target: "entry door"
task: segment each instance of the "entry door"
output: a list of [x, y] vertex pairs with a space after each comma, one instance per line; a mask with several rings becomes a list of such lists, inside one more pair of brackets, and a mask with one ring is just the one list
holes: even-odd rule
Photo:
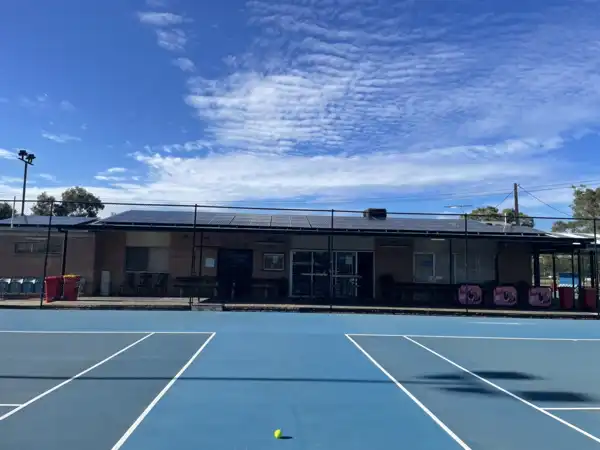
[[357, 252], [352, 252], [338, 251], [334, 253], [335, 257], [334, 278], [335, 293], [337, 298], [353, 298], [357, 296], [358, 277], [357, 276]]
[[251, 295], [253, 269], [253, 250], [220, 249], [218, 254], [217, 275], [219, 297], [226, 299], [248, 297]]

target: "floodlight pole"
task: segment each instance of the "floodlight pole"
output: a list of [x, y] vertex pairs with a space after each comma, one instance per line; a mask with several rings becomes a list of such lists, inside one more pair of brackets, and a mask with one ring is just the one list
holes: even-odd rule
[[26, 191], [28, 171], [28, 166], [33, 164], [33, 160], [36, 158], [34, 154], [30, 153], [23, 149], [18, 151], [18, 159], [24, 163], [24, 171], [22, 193], [21, 216], [24, 216], [25, 206]]

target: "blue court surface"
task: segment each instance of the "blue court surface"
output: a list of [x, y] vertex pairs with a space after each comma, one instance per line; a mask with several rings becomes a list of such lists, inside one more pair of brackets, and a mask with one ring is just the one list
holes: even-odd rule
[[[501, 319], [438, 317], [269, 313], [82, 311], [32, 311], [0, 310], [0, 447], [4, 450], [118, 450], [192, 449], [229, 450], [312, 449], [334, 450], [425, 449], [600, 449], [600, 321]], [[274, 439], [273, 430], [282, 429], [284, 439]]]

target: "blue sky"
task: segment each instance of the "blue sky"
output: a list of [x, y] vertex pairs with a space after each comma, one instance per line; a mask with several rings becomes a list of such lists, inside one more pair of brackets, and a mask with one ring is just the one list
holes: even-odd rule
[[571, 182], [598, 184], [600, 104], [600, 2], [593, 0], [446, 0], [289, 0], [277, 1], [113, 0], [101, 1], [61, 0], [25, 0], [0, 3], [0, 198], [19, 196], [23, 166], [12, 155], [21, 147], [39, 156], [31, 172], [28, 198], [44, 190], [56, 194], [73, 185], [83, 185], [106, 201], [160, 201], [339, 208], [387, 207], [396, 210], [442, 213], [447, 205], [500, 205], [516, 181], [550, 207], [522, 193], [522, 209], [536, 215], [560, 215], [556, 210], [569, 212]]

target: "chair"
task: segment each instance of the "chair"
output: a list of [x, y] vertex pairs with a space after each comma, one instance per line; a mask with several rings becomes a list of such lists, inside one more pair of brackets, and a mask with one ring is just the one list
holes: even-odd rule
[[167, 292], [169, 275], [166, 273], [161, 273], [157, 274], [156, 280], [154, 284], [154, 292], [160, 296], [165, 296]]

